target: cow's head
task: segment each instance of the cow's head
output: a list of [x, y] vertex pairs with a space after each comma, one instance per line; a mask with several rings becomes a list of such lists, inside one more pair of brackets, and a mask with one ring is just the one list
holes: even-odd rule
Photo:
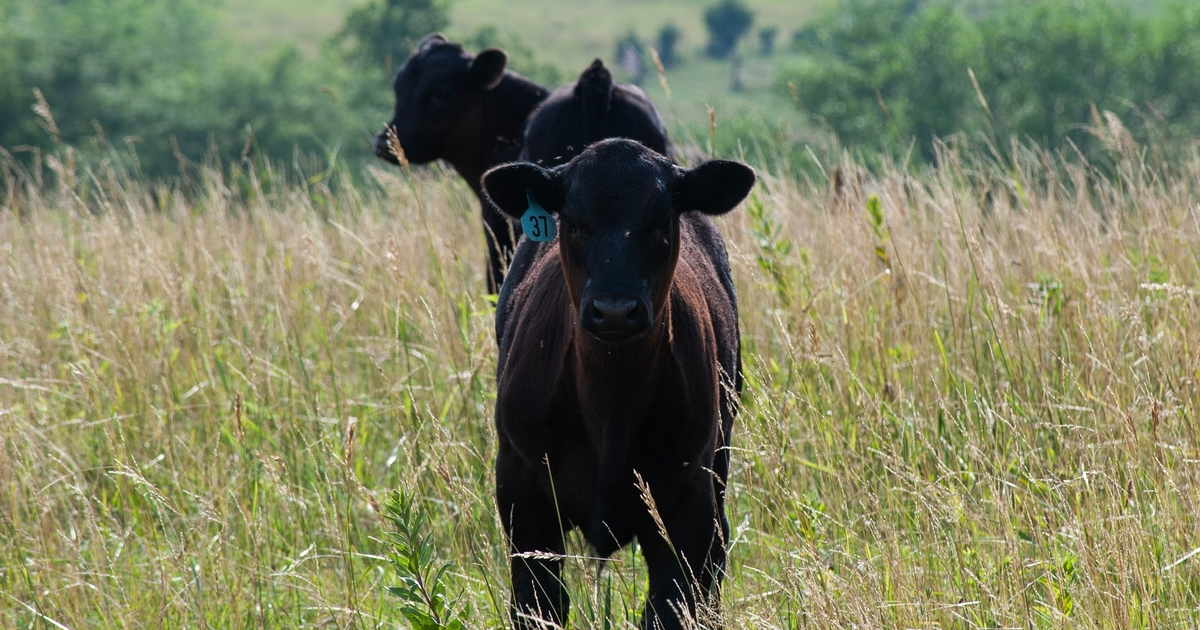
[[569, 292], [582, 328], [601, 340], [620, 344], [652, 328], [666, 306], [680, 249], [680, 215], [693, 211], [719, 216], [733, 209], [747, 195], [757, 179], [750, 167], [733, 161], [713, 160], [688, 171], [638, 143], [623, 138], [595, 143], [569, 163], [551, 170], [529, 163], [513, 163], [497, 167], [484, 174], [483, 186], [491, 202], [511, 217], [520, 218], [528, 208], [527, 196], [557, 217], [559, 249]]
[[377, 156], [393, 163], [398, 163], [398, 159], [389, 142], [388, 129], [393, 129], [407, 159], [414, 163], [425, 163], [444, 157], [450, 157], [460, 143], [472, 141], [472, 133], [477, 131], [482, 93], [495, 87], [503, 78], [508, 56], [501, 49], [489, 48], [472, 55], [459, 44], [447, 41], [441, 34], [435, 33], [424, 38], [396, 73], [393, 83], [396, 102], [392, 122], [376, 137], [375, 150]]

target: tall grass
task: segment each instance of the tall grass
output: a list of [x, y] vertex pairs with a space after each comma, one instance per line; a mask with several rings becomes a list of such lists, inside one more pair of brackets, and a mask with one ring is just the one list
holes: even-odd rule
[[[382, 507], [391, 488], [422, 514], [424, 532], [403, 532], [404, 541], [429, 541], [452, 605], [474, 628], [507, 626], [507, 557], [492, 498], [494, 341], [475, 200], [463, 183], [441, 171], [372, 171], [366, 185], [255, 168], [201, 168], [184, 187], [66, 163], [47, 179], [10, 164], [0, 227], [0, 621], [4, 627], [369, 627], [405, 625], [388, 558], [394, 525]], [[1152, 163], [1114, 124], [1106, 129], [1112, 163], [1103, 170], [1035, 148], [1015, 147], [1003, 161], [985, 148], [941, 147], [939, 166], [910, 172], [889, 166], [870, 174], [853, 158], [834, 153], [805, 176], [765, 175], [751, 202], [720, 222], [729, 243], [741, 307], [747, 385], [735, 433], [729, 512], [734, 531], [724, 598], [727, 628], [1193, 627], [1200, 622], [1200, 447], [1196, 415], [1200, 366], [1200, 154]], [[644, 590], [644, 566], [633, 549], [601, 562], [576, 538], [568, 570], [575, 628], [627, 628], [636, 625]]]

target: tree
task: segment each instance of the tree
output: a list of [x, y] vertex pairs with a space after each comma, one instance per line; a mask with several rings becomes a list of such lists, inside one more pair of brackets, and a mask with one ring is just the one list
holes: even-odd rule
[[679, 28], [673, 23], [669, 22], [662, 27], [659, 32], [657, 38], [657, 49], [661, 61], [664, 67], [673, 67], [680, 61], [677, 49], [676, 49], [682, 34]]
[[1127, 121], [1136, 107], [1148, 100], [1146, 79], [1156, 74], [1153, 68], [1142, 67], [1149, 48], [1145, 21], [1137, 19], [1129, 7], [1112, 1], [1074, 4], [1042, 0], [1011, 7], [1001, 7], [981, 20], [982, 57], [987, 66], [975, 68], [984, 93], [996, 117], [997, 130], [1004, 134], [1015, 134], [1054, 146], [1069, 136], [1082, 147], [1093, 139], [1080, 126], [1090, 121], [1092, 108], [1111, 111]]
[[25, 139], [19, 133], [21, 128], [32, 124], [30, 115], [33, 95], [31, 90], [22, 85], [19, 72], [22, 67], [20, 48], [28, 48], [28, 42], [18, 35], [9, 23], [11, 9], [9, 0], [0, 0], [0, 146], [13, 146]]
[[1057, 148], [1068, 140], [1087, 156], [1104, 147], [1091, 125], [1105, 122], [1105, 111], [1117, 115], [1137, 141], [1164, 132], [1191, 144], [1200, 126], [1200, 74], [1194, 71], [1200, 58], [1200, 13], [1180, 4], [1156, 17], [1143, 17], [1118, 0], [1090, 0], [1086, 3], [1064, 3], [1057, 0], [1031, 0], [997, 5], [985, 13], [971, 14], [949, 0], [844, 0], [832, 11], [795, 35], [792, 46], [805, 56], [780, 68], [777, 90], [794, 95], [803, 109], [849, 144], [886, 146], [904, 151], [914, 138], [926, 158], [933, 158], [935, 139], [962, 132], [985, 132], [1002, 145], [1013, 137]]
[[[288, 159], [330, 155], [333, 147], [344, 146], [338, 155], [370, 159], [369, 144], [358, 139], [385, 116], [359, 95], [348, 95], [348, 86], [369, 73], [349, 69], [330, 55], [308, 60], [292, 46], [267, 55], [247, 55], [223, 37], [210, 0], [0, 0], [0, 144], [19, 158], [31, 155], [14, 148], [32, 145], [47, 153], [74, 146], [79, 164], [112, 157], [100, 137], [119, 147], [135, 147], [136, 159], [128, 154], [128, 162], [152, 177], [178, 172], [178, 154], [197, 162], [215, 149], [224, 158], [239, 159], [248, 145], [255, 158]], [[377, 80], [372, 90], [383, 99], [390, 98]]]
[[774, 26], [760, 28], [758, 32], [760, 43], [760, 50], [763, 56], [770, 56], [774, 54], [775, 46], [775, 42], [778, 32], [778, 28]]
[[845, 143], [882, 146], [903, 150], [914, 136], [925, 158], [933, 157], [933, 139], [963, 130], [969, 112], [979, 109], [967, 73], [977, 49], [971, 25], [951, 6], [938, 3], [919, 13], [911, 12], [912, 0], [846, 0], [837, 9], [794, 36], [793, 47], [807, 57], [801, 64], [782, 67], [779, 80], [785, 90], [794, 89], [806, 111], [838, 134]]
[[723, 0], [718, 4], [713, 6], [705, 11], [704, 20], [709, 32], [709, 40], [706, 51], [709, 56], [720, 59], [728, 58], [735, 50], [740, 39], [748, 33], [753, 23], [753, 13], [737, 0]]
[[386, 71], [407, 57], [415, 44], [426, 34], [445, 29], [449, 22], [448, 9], [445, 0], [369, 0], [364, 4], [354, 9], [347, 15], [344, 26], [335, 37], [335, 41], [343, 45], [348, 60], [364, 68], [378, 68]]
[[1147, 74], [1152, 78], [1153, 108], [1163, 117], [1174, 133], [1187, 137], [1200, 128], [1200, 74], [1196, 70], [1200, 65], [1200, 12], [1194, 7], [1180, 3], [1169, 5], [1160, 15], [1155, 26], [1150, 55], [1156, 70]]

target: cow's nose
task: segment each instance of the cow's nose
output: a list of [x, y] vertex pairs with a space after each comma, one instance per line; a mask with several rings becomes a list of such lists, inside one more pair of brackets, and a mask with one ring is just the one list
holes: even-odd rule
[[601, 336], [627, 336], [641, 332], [647, 328], [648, 321], [645, 310], [637, 299], [625, 297], [610, 297], [606, 296], [594, 298], [591, 302], [587, 311], [587, 320], [588, 328], [593, 332]]
[[377, 157], [392, 161], [396, 159], [390, 147], [386, 135], [381, 133], [376, 137], [374, 147], [375, 153]]

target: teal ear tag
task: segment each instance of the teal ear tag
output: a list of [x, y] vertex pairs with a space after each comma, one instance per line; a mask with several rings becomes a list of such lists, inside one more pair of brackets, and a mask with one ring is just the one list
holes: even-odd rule
[[537, 204], [527, 190], [528, 207], [521, 220], [523, 231], [526, 236], [533, 241], [544, 242], [552, 241], [556, 237], [557, 229], [555, 218]]

